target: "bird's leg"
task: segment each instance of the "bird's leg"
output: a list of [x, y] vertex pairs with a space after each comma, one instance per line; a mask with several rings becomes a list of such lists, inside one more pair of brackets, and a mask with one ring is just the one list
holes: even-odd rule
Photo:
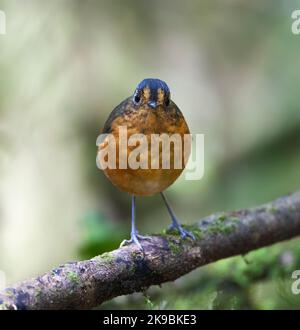
[[140, 238], [140, 240], [145, 239], [150, 239], [150, 237], [149, 237], [138, 235], [138, 232], [135, 225], [135, 197], [133, 194], [132, 199], [132, 223], [131, 232], [131, 236], [130, 240], [124, 240], [121, 244], [120, 246], [122, 247], [123, 246], [131, 243], [135, 243], [142, 251], [143, 249], [143, 248], [139, 241]]
[[172, 220], [172, 222], [168, 229], [170, 230], [175, 229], [179, 231], [181, 237], [184, 238], [189, 237], [195, 240], [195, 237], [192, 232], [185, 230], [179, 222], [176, 217], [164, 194], [161, 191], [161, 195], [164, 202], [167, 208]]

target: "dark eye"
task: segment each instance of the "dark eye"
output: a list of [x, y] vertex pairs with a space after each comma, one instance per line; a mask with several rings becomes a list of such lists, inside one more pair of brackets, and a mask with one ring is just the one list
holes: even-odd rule
[[134, 103], [139, 103], [141, 99], [141, 92], [137, 89], [134, 94], [133, 99]]
[[135, 95], [134, 98], [134, 102], [137, 103], [140, 101], [140, 96], [139, 95]]
[[170, 99], [168, 97], [165, 102], [165, 105], [168, 106], [169, 106], [170, 102]]

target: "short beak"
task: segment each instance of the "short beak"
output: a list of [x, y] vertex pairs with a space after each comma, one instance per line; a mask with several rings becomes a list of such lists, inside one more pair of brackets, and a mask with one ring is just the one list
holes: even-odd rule
[[155, 101], [152, 101], [148, 102], [148, 105], [153, 109], [155, 109], [157, 106], [157, 102]]

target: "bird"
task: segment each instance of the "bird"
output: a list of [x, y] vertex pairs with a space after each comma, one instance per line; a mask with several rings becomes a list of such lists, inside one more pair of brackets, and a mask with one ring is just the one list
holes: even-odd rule
[[[103, 170], [107, 178], [119, 189], [131, 195], [131, 238], [122, 242], [121, 246], [134, 243], [143, 251], [141, 241], [149, 239], [149, 237], [140, 235], [136, 227], [135, 214], [137, 196], [150, 196], [159, 193], [167, 209], [172, 221], [168, 229], [177, 231], [182, 238], [188, 238], [195, 239], [193, 233], [185, 229], [177, 218], [164, 193], [165, 190], [179, 177], [183, 170], [185, 165], [183, 155], [187, 155], [187, 159], [190, 154], [191, 145], [181, 145], [184, 149], [181, 158], [182, 164], [181, 168], [176, 167], [174, 163], [175, 144], [169, 149], [170, 165], [168, 168], [162, 167], [162, 159], [165, 154], [160, 144], [159, 149], [158, 160], [151, 154], [151, 136], [155, 136], [163, 134], [170, 136], [176, 134], [182, 138], [186, 135], [190, 136], [189, 128], [182, 113], [178, 107], [171, 99], [170, 90], [168, 86], [164, 81], [154, 78], [146, 78], [139, 83], [135, 89], [132, 95], [128, 97], [113, 109], [105, 123], [102, 132], [104, 137], [98, 147], [97, 156], [111, 143], [108, 136], [112, 136], [116, 142], [116, 153], [115, 166], [111, 168], [108, 167]], [[149, 143], [144, 150], [146, 153], [145, 160], [152, 164], [151, 159], [158, 161], [159, 165], [154, 168], [150, 167], [144, 168], [133, 168], [121, 166], [121, 156], [125, 156], [127, 166], [129, 160], [129, 155], [134, 146], [126, 144], [135, 134], [144, 136]], [[127, 134], [125, 144], [121, 139], [120, 128], [126, 128]], [[143, 157], [141, 152], [140, 157]]]

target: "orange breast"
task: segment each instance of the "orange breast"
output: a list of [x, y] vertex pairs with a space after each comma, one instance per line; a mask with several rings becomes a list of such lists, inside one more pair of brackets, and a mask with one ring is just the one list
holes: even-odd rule
[[[123, 114], [114, 119], [111, 125], [111, 133], [114, 137], [116, 142], [116, 169], [106, 168], [104, 172], [111, 182], [121, 190], [131, 194], [143, 196], [150, 195], [163, 191], [175, 181], [184, 169], [184, 154], [189, 155], [190, 151], [190, 144], [184, 144], [184, 135], [189, 134], [189, 130], [184, 118], [178, 108], [167, 110], [161, 107], [154, 109], [144, 108]], [[172, 139], [172, 135], [176, 134], [177, 143], [173, 141], [170, 145], [170, 149], [165, 149], [162, 143], [155, 144], [159, 148], [154, 148], [154, 142], [157, 137], [163, 133], [167, 134]], [[119, 128], [121, 126], [127, 128], [127, 140], [125, 141], [126, 147], [124, 147], [124, 139], [122, 142]], [[134, 134], [143, 134], [144, 138], [143, 143], [139, 143], [141, 139], [134, 139], [139, 142], [135, 145], [133, 140]], [[106, 138], [99, 147], [99, 151], [107, 147], [110, 140]], [[120, 168], [120, 158], [127, 160], [127, 169]], [[136, 160], [135, 164], [139, 164], [145, 168], [131, 168], [131, 160]], [[170, 164], [170, 168], [163, 168], [163, 163], [169, 158]], [[181, 168], [177, 168], [180, 162]], [[132, 142], [134, 145], [127, 145]], [[181, 142], [178, 143], [179, 136]], [[144, 164], [148, 164], [147, 169]], [[156, 134], [155, 138], [152, 134]], [[152, 168], [154, 163], [155, 168]]]

